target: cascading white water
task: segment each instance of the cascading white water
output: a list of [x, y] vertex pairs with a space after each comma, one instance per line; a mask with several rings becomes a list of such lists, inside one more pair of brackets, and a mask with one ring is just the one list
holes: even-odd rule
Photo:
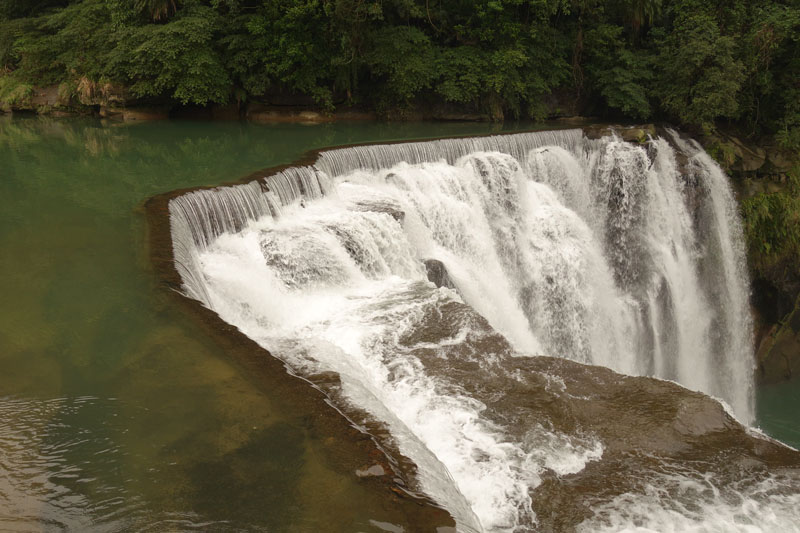
[[[723, 399], [744, 423], [753, 421], [752, 342], [741, 228], [726, 176], [700, 148], [674, 134], [639, 147], [615, 138], [587, 140], [579, 129], [482, 138], [349, 148], [324, 152], [314, 166], [295, 169], [246, 185], [189, 193], [170, 201], [175, 261], [187, 292], [284, 360], [294, 371], [307, 376], [333, 371], [341, 376], [343, 398], [388, 424], [401, 451], [420, 465], [421, 488], [448, 507], [464, 531], [512, 531], [535, 523], [529, 494], [547, 468], [565, 475], [602, 456], [602, 446], [592, 438], [561, 434], [532, 423], [521, 433], [512, 432], [495, 412], [496, 394], [476, 381], [522, 380], [510, 360], [528, 355], [551, 355], [611, 368], [625, 374], [658, 376]], [[423, 260], [440, 260], [457, 289], [437, 288], [427, 281]], [[458, 374], [459, 365], [472, 365], [472, 373]]]

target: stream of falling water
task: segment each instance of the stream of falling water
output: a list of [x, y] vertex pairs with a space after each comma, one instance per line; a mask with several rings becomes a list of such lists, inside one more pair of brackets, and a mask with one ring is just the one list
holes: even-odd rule
[[[481, 138], [349, 148], [323, 152], [314, 166], [296, 168], [244, 185], [189, 193], [170, 201], [175, 260], [188, 296], [195, 298], [286, 362], [293, 372], [309, 377], [333, 371], [341, 377], [340, 401], [359, 407], [387, 425], [400, 450], [418, 465], [420, 488], [449, 509], [463, 531], [515, 531], [535, 527], [530, 495], [545, 470], [564, 475], [578, 471], [604, 454], [602, 444], [590, 436], [561, 434], [532, 421], [524, 427], [509, 427], [495, 408], [505, 382], [524, 381], [512, 360], [545, 354], [609, 368], [624, 374], [656, 376], [724, 400], [743, 424], [753, 422], [753, 349], [741, 225], [726, 176], [699, 146], [672, 133], [638, 146], [611, 137], [590, 141], [578, 129]], [[724, 520], [706, 523], [704, 516], [677, 512], [677, 524], [712, 524], [702, 531], [729, 531]], [[442, 264], [453, 287], [437, 287], [428, 281], [426, 265]], [[637, 523], [622, 511], [608, 518], [613, 502], [602, 509], [607, 523]], [[638, 501], [642, 509], [659, 505], [658, 495], [644, 494]]]

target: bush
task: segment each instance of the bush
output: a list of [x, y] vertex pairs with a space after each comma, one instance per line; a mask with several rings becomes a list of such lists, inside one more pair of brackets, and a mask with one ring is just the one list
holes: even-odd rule
[[757, 276], [775, 281], [775, 277], [800, 279], [800, 164], [789, 175], [789, 183], [783, 191], [769, 193], [761, 193], [742, 201], [742, 212], [751, 265]]
[[4, 107], [17, 106], [26, 106], [30, 105], [30, 100], [34, 92], [32, 84], [22, 82], [10, 75], [5, 76], [0, 76], [0, 102]]

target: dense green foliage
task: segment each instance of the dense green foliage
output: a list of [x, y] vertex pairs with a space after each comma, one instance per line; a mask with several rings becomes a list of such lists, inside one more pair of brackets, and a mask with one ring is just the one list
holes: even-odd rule
[[133, 96], [171, 103], [204, 105], [300, 95], [329, 110], [341, 105], [356, 105], [386, 111], [450, 103], [462, 109], [500, 117], [541, 117], [553, 113], [576, 112], [637, 119], [662, 118], [693, 126], [709, 126], [720, 120], [733, 121], [756, 133], [776, 133], [787, 147], [800, 148], [800, 6], [796, 0], [722, 0], [718, 3], [691, 0], [481, 0], [447, 2], [423, 0], [0, 0], [0, 101], [23, 98], [31, 85], [63, 84], [64, 97], [89, 99], [93, 93], [115, 85], [129, 88]]
[[787, 186], [776, 192], [758, 194], [743, 200], [742, 204], [745, 226], [745, 231], [752, 270], [757, 277], [768, 280], [778, 287], [792, 294], [792, 288], [785, 285], [795, 285], [800, 279], [800, 166], [796, 166], [789, 174]]

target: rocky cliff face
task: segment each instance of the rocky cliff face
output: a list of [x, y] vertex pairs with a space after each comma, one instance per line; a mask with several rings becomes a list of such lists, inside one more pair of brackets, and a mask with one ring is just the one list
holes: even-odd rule
[[[796, 156], [778, 145], [771, 139], [765, 139], [755, 142], [724, 133], [717, 133], [701, 138], [707, 149], [726, 169], [733, 177], [740, 180], [748, 179], [766, 180], [785, 184], [787, 175], [795, 162]], [[760, 185], [751, 183], [752, 190], [744, 190], [745, 195], [759, 192]]]
[[766, 333], [762, 338], [757, 349], [757, 357], [760, 381], [767, 383], [772, 383], [784, 380], [800, 377], [800, 297], [798, 297], [793, 310], [776, 323], [771, 325]]

